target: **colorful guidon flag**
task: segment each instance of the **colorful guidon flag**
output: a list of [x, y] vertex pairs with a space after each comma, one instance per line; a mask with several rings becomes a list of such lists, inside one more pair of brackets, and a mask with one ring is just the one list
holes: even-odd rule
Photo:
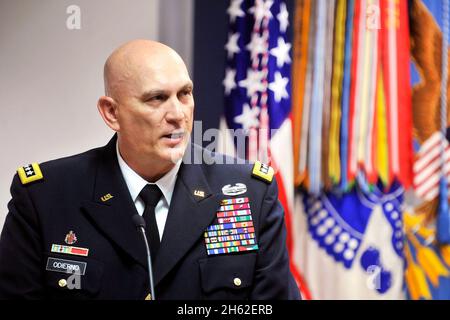
[[412, 184], [412, 125], [410, 75], [408, 0], [298, 0], [297, 5], [293, 64], [302, 71], [293, 70], [293, 108], [295, 152], [295, 182], [301, 189], [295, 203], [294, 227], [303, 246], [297, 247], [294, 254], [305, 276], [314, 298], [340, 299], [344, 298], [361, 299], [397, 299], [403, 297], [403, 237], [401, 203], [404, 191]]

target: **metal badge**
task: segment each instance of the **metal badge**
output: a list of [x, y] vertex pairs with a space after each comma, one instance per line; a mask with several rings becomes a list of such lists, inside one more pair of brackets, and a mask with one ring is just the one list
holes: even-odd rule
[[234, 196], [246, 193], [247, 192], [247, 188], [245, 184], [241, 183], [237, 183], [233, 186], [229, 184], [227, 185], [226, 185], [222, 188], [222, 192], [224, 195], [233, 196]]
[[194, 190], [194, 195], [199, 197], [204, 198], [205, 196], [205, 192], [201, 190]]
[[74, 232], [72, 230], [66, 235], [65, 240], [65, 242], [70, 245], [74, 244], [77, 240], [77, 238]]
[[101, 201], [103, 202], [107, 202], [109, 200], [113, 198], [113, 196], [109, 193], [101, 197]]

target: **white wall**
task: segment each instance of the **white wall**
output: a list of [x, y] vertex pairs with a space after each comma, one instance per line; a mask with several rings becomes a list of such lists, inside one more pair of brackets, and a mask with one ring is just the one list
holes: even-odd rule
[[[171, 44], [181, 50], [180, 54], [187, 59], [191, 58], [190, 47], [183, 39], [188, 38], [192, 28], [185, 24], [192, 24], [192, 19], [185, 16], [191, 12], [192, 1], [174, 0], [186, 9], [169, 12], [165, 0], [39, 0], [0, 0], [0, 213], [0, 229], [3, 224], [7, 211], [6, 205], [10, 198], [9, 187], [17, 167], [34, 162], [40, 162], [78, 153], [107, 143], [112, 133], [103, 123], [96, 109], [97, 98], [103, 93], [102, 71], [104, 62], [110, 52], [120, 44], [134, 38], [144, 38], [165, 41], [174, 31], [160, 33], [160, 28], [178, 28], [178, 37], [169, 37]], [[69, 30], [66, 26], [66, 8], [70, 5], [78, 5], [81, 10], [81, 30]], [[172, 27], [169, 21], [183, 15], [182, 22]], [[170, 16], [160, 17], [160, 11]], [[167, 22], [159, 23], [164, 18]]]

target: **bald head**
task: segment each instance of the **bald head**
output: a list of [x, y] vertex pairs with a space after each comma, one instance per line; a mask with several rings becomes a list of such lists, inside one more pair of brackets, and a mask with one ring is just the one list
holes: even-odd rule
[[110, 55], [105, 64], [104, 73], [106, 96], [101, 96], [98, 101], [97, 107], [103, 119], [108, 126], [117, 133], [118, 148], [122, 157], [129, 166], [142, 177], [148, 181], [154, 182], [168, 172], [183, 155], [188, 144], [193, 124], [193, 112], [194, 108], [193, 85], [184, 62], [176, 52], [167, 46], [157, 42], [146, 40], [134, 40], [123, 45], [117, 49]]
[[187, 74], [187, 69], [181, 57], [171, 48], [159, 42], [148, 40], [139, 39], [133, 40], [124, 44], [115, 50], [108, 58], [104, 66], [104, 73], [105, 95], [113, 98], [117, 100], [125, 93], [132, 93], [141, 82], [141, 78], [149, 73], [155, 72], [159, 69], [168, 65], [175, 65]]

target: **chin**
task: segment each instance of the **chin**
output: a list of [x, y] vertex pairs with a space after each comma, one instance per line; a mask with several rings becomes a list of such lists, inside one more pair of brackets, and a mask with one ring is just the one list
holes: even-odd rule
[[164, 152], [161, 158], [169, 162], [171, 162], [174, 164], [178, 162], [183, 156], [185, 151], [186, 146], [180, 147], [182, 146], [178, 147], [172, 148], [167, 148]]

